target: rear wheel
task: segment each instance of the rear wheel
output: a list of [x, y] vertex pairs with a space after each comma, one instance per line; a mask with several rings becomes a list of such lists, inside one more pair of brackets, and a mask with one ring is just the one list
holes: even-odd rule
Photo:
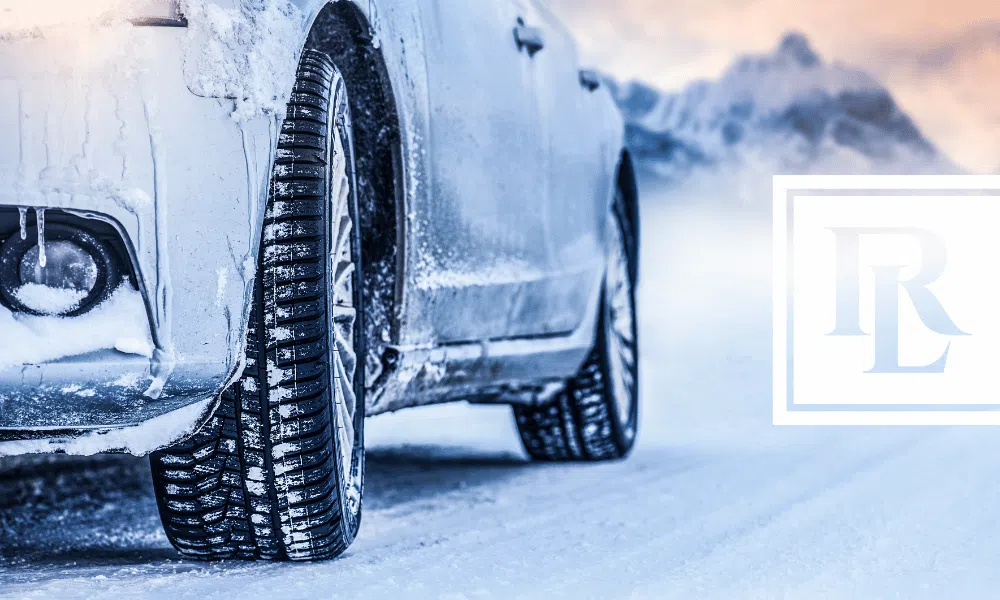
[[542, 405], [514, 407], [514, 413], [524, 447], [534, 459], [553, 461], [618, 459], [626, 456], [635, 444], [638, 419], [638, 335], [636, 313], [636, 293], [638, 248], [637, 223], [632, 222], [623, 194], [619, 192], [608, 218], [607, 269], [595, 344], [588, 358], [580, 370], [552, 400]]
[[358, 357], [364, 356], [360, 258], [351, 125], [345, 82], [327, 55], [308, 50], [303, 56], [279, 140], [264, 226], [246, 349], [246, 368], [240, 380], [222, 395], [221, 404], [211, 421], [189, 441], [153, 455], [151, 461], [161, 518], [171, 543], [185, 555], [213, 559], [231, 558], [313, 560], [337, 556], [351, 544], [359, 528], [364, 471], [364, 380]]

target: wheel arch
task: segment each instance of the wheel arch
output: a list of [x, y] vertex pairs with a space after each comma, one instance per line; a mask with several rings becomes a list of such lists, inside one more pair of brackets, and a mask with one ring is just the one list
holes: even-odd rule
[[405, 175], [401, 152], [400, 117], [391, 79], [383, 52], [373, 43], [371, 26], [364, 14], [353, 2], [329, 2], [317, 13], [305, 41], [305, 48], [327, 53], [341, 72], [347, 85], [352, 116], [362, 242], [364, 289], [366, 304], [365, 326], [368, 337], [369, 387], [377, 385], [383, 362], [388, 359], [384, 331], [394, 340], [397, 336], [396, 308], [402, 297], [402, 219]]
[[[620, 155], [616, 176], [616, 185], [621, 192], [625, 200], [626, 216], [632, 226], [631, 234], [633, 249], [637, 256], [640, 246], [641, 221], [640, 212], [640, 195], [638, 177], [633, 158], [628, 149], [623, 149]], [[638, 259], [633, 266], [635, 272], [632, 275], [634, 281], [638, 281]]]

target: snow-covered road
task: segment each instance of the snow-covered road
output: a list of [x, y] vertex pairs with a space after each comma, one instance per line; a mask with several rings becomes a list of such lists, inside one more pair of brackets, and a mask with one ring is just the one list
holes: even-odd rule
[[344, 558], [324, 564], [199, 563], [178, 558], [161, 533], [145, 461], [126, 457], [74, 458], [0, 462], [0, 597], [325, 598], [627, 597], [648, 598], [988, 598], [1000, 595], [1000, 477], [1000, 435], [993, 429], [774, 429], [770, 424], [769, 224], [747, 215], [646, 207], [643, 286], [644, 413], [640, 445], [629, 461], [600, 465], [537, 465], [525, 461], [505, 407], [442, 406], [380, 417], [369, 423], [370, 450], [363, 530]]

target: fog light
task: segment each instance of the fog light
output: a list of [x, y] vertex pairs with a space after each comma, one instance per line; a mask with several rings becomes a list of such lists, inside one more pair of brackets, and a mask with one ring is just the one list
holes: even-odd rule
[[20, 266], [20, 287], [16, 292], [18, 299], [31, 310], [45, 314], [62, 314], [76, 309], [94, 288], [97, 282], [98, 269], [95, 260], [86, 250], [70, 241], [54, 241], [45, 243], [46, 265], [42, 267], [40, 246], [36, 245], [23, 255]]
[[76, 316], [84, 313], [105, 300], [113, 292], [121, 277], [120, 270], [106, 245], [85, 231], [59, 225], [49, 225], [45, 230], [43, 241], [39, 243], [38, 234], [22, 237], [16, 233], [0, 247], [0, 296], [6, 305], [16, 311], [36, 315], [59, 316]]

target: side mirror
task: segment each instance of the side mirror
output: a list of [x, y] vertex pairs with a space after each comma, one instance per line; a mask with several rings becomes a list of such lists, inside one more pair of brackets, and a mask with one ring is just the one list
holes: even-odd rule
[[581, 86], [591, 92], [594, 92], [600, 88], [601, 84], [601, 77], [596, 71], [587, 69], [579, 71], [579, 78]]

